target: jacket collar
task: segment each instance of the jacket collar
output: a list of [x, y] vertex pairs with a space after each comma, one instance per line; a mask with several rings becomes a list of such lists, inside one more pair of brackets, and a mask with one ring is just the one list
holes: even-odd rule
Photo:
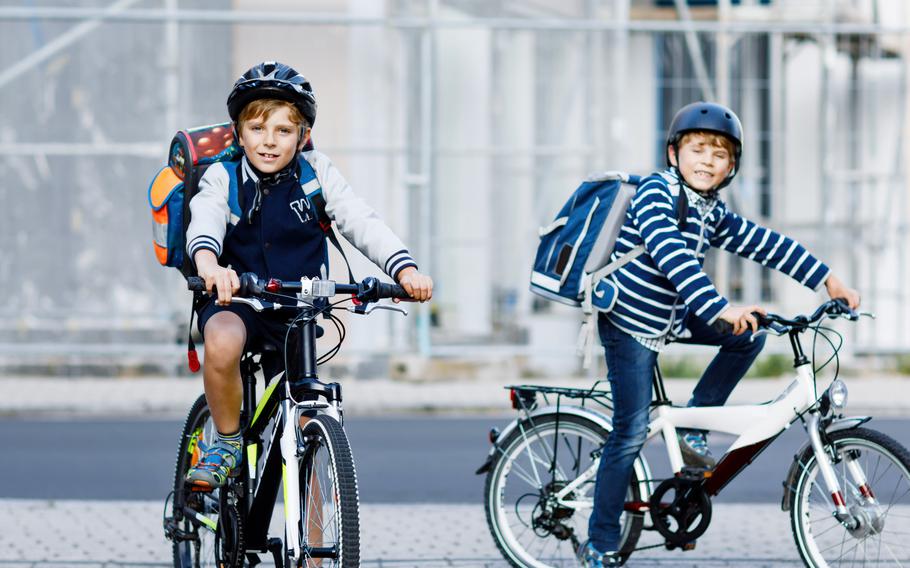
[[265, 174], [257, 170], [249, 161], [245, 155], [242, 158], [242, 164], [243, 182], [251, 181], [262, 186], [268, 186], [277, 185], [290, 179], [299, 180], [299, 169], [298, 158], [299, 154], [295, 154], [291, 162], [280, 171], [270, 174]]

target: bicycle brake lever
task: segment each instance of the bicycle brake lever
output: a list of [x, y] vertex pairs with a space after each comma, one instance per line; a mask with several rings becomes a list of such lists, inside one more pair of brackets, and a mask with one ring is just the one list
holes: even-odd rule
[[764, 327], [752, 333], [750, 338], [750, 342], [756, 338], [765, 335], [770, 335], [781, 336], [786, 334], [787, 332], [786, 328], [778, 329], [777, 324], [773, 324], [769, 327]]
[[857, 316], [864, 317], [862, 316], [868, 317], [872, 319], [876, 319], [876, 317], [875, 313], [867, 311], [861, 311], [857, 312]]
[[280, 304], [272, 302], [264, 302], [256, 298], [245, 298], [233, 297], [230, 303], [244, 304], [252, 307], [255, 311], [260, 312], [271, 310], [278, 310], [284, 307]]
[[364, 309], [360, 309], [357, 307], [350, 306], [346, 308], [349, 312], [367, 315], [368, 314], [375, 310], [385, 310], [398, 312], [406, 316], [408, 315], [408, 311], [401, 307], [383, 304], [372, 304]]

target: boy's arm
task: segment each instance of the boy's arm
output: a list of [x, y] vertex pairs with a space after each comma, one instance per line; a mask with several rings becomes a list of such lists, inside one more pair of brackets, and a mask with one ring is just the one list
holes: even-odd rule
[[718, 247], [786, 274], [802, 284], [814, 290], [819, 290], [826, 281], [831, 270], [823, 263], [808, 252], [804, 247], [794, 240], [765, 227], [760, 226], [728, 210], [724, 204], [720, 202], [718, 213], [720, 217], [715, 234], [711, 240], [711, 245]]
[[694, 252], [688, 248], [677, 224], [675, 207], [668, 188], [661, 181], [653, 180], [644, 183], [638, 190], [631, 204], [631, 211], [636, 227], [643, 238], [646, 250], [660, 270], [671, 282], [685, 303], [692, 311], [694, 315], [710, 324], [714, 322], [728, 306], [728, 301], [719, 294], [708, 277], [702, 270]]
[[217, 257], [221, 255], [223, 241], [230, 218], [230, 211], [228, 202], [229, 184], [229, 176], [223, 164], [217, 163], [208, 168], [199, 182], [199, 190], [190, 201], [189, 206], [191, 214], [191, 221], [188, 227], [186, 237], [188, 254], [190, 259], [194, 259], [197, 252], [201, 250], [209, 250]]
[[399, 281], [405, 268], [417, 268], [417, 264], [400, 238], [390, 229], [367, 203], [355, 194], [351, 187], [327, 157], [313, 150], [306, 155], [316, 172], [323, 190], [326, 203], [326, 212], [335, 222], [344, 237], [395, 280]]

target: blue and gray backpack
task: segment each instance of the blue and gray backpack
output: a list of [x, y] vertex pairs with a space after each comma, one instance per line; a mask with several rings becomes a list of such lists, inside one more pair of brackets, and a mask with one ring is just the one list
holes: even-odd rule
[[[579, 350], [590, 347], [594, 323], [592, 318], [594, 310], [608, 311], [612, 306], [612, 298], [607, 298], [597, 290], [603, 278], [636, 258], [646, 251], [641, 244], [614, 261], [610, 260], [618, 235], [624, 222], [629, 205], [642, 179], [640, 176], [612, 171], [589, 177], [574, 192], [550, 224], [539, 229], [540, 239], [530, 279], [530, 290], [548, 299], [573, 306], [582, 307], [586, 317], [579, 340]], [[688, 208], [685, 192], [681, 192], [678, 204], [677, 221], [680, 228], [684, 225]], [[585, 361], [586, 367], [590, 358], [589, 349]]]

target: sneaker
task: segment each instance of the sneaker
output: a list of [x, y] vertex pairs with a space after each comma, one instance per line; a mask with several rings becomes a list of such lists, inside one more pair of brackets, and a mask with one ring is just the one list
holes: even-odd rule
[[242, 454], [241, 445], [219, 439], [207, 449], [197, 464], [188, 471], [185, 478], [186, 483], [201, 489], [214, 489], [224, 486], [228, 478], [238, 475]]
[[622, 565], [622, 560], [618, 552], [613, 551], [603, 552], [598, 551], [588, 540], [579, 549], [578, 554], [578, 558], [583, 568], [597, 568], [618, 567]]
[[677, 433], [680, 445], [682, 455], [685, 465], [691, 467], [703, 468], [709, 470], [714, 468], [716, 462], [708, 447], [707, 440], [707, 432], [700, 430], [678, 429]]

